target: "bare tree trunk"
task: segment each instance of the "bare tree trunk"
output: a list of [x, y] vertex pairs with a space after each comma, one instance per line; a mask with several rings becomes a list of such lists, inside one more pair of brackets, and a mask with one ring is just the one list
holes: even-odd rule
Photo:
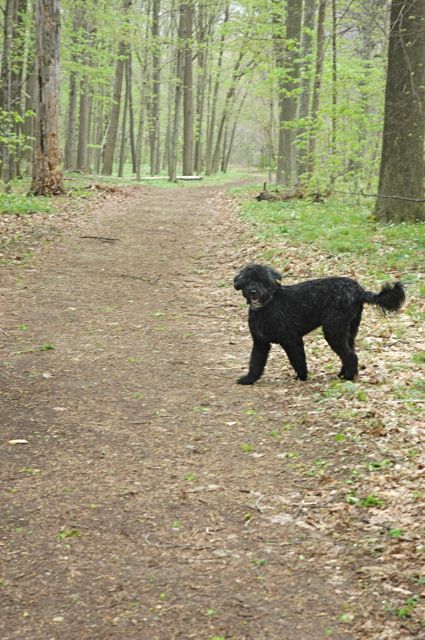
[[296, 117], [297, 107], [297, 97], [293, 94], [299, 83], [299, 53], [301, 32], [302, 0], [288, 0], [287, 4], [286, 27], [286, 37], [283, 39], [282, 30], [283, 17], [281, 13], [281, 2], [276, 3], [273, 17], [277, 31], [275, 36], [276, 62], [281, 74], [278, 81], [279, 127], [279, 140], [276, 179], [277, 184], [292, 185], [296, 180], [296, 162], [295, 131], [292, 125]]
[[102, 174], [107, 175], [112, 175], [113, 171], [113, 162], [118, 131], [120, 107], [124, 69], [124, 57], [126, 50], [125, 44], [120, 43], [115, 69], [115, 74], [113, 94], [108, 127], [103, 154], [103, 161]]
[[128, 57], [126, 61], [126, 83], [128, 94], [129, 123], [129, 135], [132, 169], [133, 174], [137, 173], [136, 152], [135, 130], [134, 125], [134, 110], [132, 88], [132, 62], [131, 51], [129, 51]]
[[3, 140], [1, 144], [1, 175], [3, 180], [6, 184], [11, 180], [10, 171], [10, 148], [8, 142], [10, 128], [11, 124], [9, 119], [9, 115], [11, 108], [11, 76], [12, 34], [13, 10], [13, 0], [6, 0], [4, 8], [3, 43], [1, 74], [1, 82], [0, 107], [3, 112], [0, 132], [2, 136]]
[[212, 160], [211, 169], [213, 173], [217, 172], [219, 167], [220, 154], [222, 143], [223, 134], [227, 120], [231, 112], [233, 107], [238, 80], [244, 75], [245, 71], [241, 71], [242, 62], [246, 52], [245, 47], [243, 42], [240, 50], [239, 55], [235, 63], [233, 70], [231, 83], [225, 97], [223, 110], [217, 134]]
[[59, 142], [59, 49], [60, 19], [59, 4], [58, 0], [36, 0], [35, 24], [36, 28], [36, 72], [37, 82], [36, 105], [35, 146], [32, 184], [30, 190], [35, 195], [57, 195], [63, 193], [63, 181], [61, 169], [61, 152]]
[[331, 146], [331, 154], [335, 162], [335, 158], [337, 146], [337, 23], [336, 0], [332, 0], [332, 123]]
[[[225, 37], [225, 30], [223, 30], [221, 35], [217, 63], [217, 68], [215, 78], [211, 104], [207, 135], [206, 156], [206, 174], [209, 175], [213, 172], [213, 160], [214, 144], [215, 126], [217, 107], [218, 95], [221, 78], [224, 51]], [[223, 23], [224, 27], [229, 20], [230, 14], [229, 2], [227, 2], [225, 8]]]
[[101, 99], [96, 105], [93, 120], [93, 139], [96, 147], [93, 150], [93, 164], [95, 173], [99, 174], [101, 170], [101, 150], [104, 131], [104, 88], [102, 85], [98, 91], [98, 95], [100, 95]]
[[173, 108], [172, 110], [173, 104], [174, 88], [172, 82], [168, 82], [167, 101], [167, 121], [165, 137], [164, 144], [164, 148], [162, 165], [162, 169], [166, 171], [168, 164], [170, 155], [171, 141], [172, 118]]
[[205, 6], [200, 3], [198, 11], [197, 32], [198, 55], [197, 53], [197, 76], [196, 99], [195, 128], [194, 166], [194, 173], [199, 174], [202, 170], [202, 137], [203, 131], [204, 109], [206, 81], [206, 69], [205, 65], [206, 59], [206, 38], [207, 28]]
[[176, 57], [176, 73], [174, 99], [174, 108], [173, 119], [170, 134], [170, 144], [168, 168], [168, 173], [169, 181], [175, 181], [177, 170], [177, 155], [178, 137], [180, 117], [182, 90], [183, 57], [184, 53], [183, 49], [184, 29], [184, 13], [180, 6], [179, 16], [178, 37], [178, 41]]
[[308, 154], [307, 161], [308, 173], [311, 178], [314, 171], [315, 161], [316, 137], [316, 131], [320, 97], [320, 93], [324, 54], [324, 36], [325, 38], [324, 26], [326, 14], [326, 0], [320, 0], [318, 15], [317, 28], [316, 60], [313, 87], [313, 94], [311, 112], [311, 126], [308, 144]]
[[79, 114], [78, 149], [77, 147], [77, 169], [83, 172], [89, 172], [88, 159], [88, 144], [90, 127], [89, 129], [90, 106], [91, 98], [89, 92], [88, 80], [85, 74], [81, 80], [80, 87]]
[[152, 26], [151, 30], [152, 40], [152, 77], [151, 102], [149, 130], [151, 175], [153, 176], [158, 174], [160, 170], [159, 137], [159, 124], [161, 75], [160, 70], [161, 59], [159, 41], [159, 32], [160, 0], [153, 0], [152, 5]]
[[300, 82], [301, 90], [298, 108], [298, 118], [301, 122], [297, 131], [297, 137], [301, 140], [298, 146], [297, 161], [297, 172], [299, 177], [303, 175], [306, 171], [307, 142], [305, 139], [306, 123], [310, 110], [311, 86], [312, 55], [313, 33], [315, 21], [316, 5], [316, 0], [304, 0], [304, 14], [301, 44], [302, 57]]
[[[118, 48], [118, 54], [115, 67], [115, 72], [111, 111], [110, 112], [109, 124], [103, 152], [103, 162], [102, 173], [105, 175], [112, 175], [113, 169], [113, 163], [117, 137], [119, 122], [120, 105], [124, 72], [125, 56], [127, 51], [127, 47], [126, 43], [121, 41]], [[131, 6], [132, 0], [123, 0], [123, 10], [125, 14]]]
[[[369, 119], [374, 117], [376, 110], [375, 98], [370, 95], [368, 82], [370, 74], [375, 67], [376, 63], [374, 52], [377, 42], [374, 31], [379, 19], [382, 8], [372, 0], [366, 0], [366, 10], [359, 25], [361, 38], [359, 42], [358, 55], [363, 62], [363, 77], [359, 82], [359, 90], [363, 115], [359, 128], [359, 136], [362, 146], [360, 153], [362, 160], [362, 173], [359, 177], [366, 192], [372, 190], [376, 177], [374, 168], [381, 151], [381, 143], [382, 131], [376, 131], [371, 134], [369, 127]], [[346, 163], [350, 162], [349, 156]]]
[[193, 18], [193, 6], [192, 2], [184, 2], [181, 9], [184, 15], [184, 35], [183, 74], [183, 175], [193, 175], [193, 71], [192, 52]]
[[136, 179], [140, 181], [141, 175], [141, 166], [143, 155], [143, 146], [144, 124], [144, 110], [143, 105], [140, 105], [139, 114], [137, 134], [136, 141]]
[[[35, 136], [35, 119], [31, 114], [25, 117], [23, 125], [22, 132], [27, 143], [24, 152], [23, 157], [25, 164], [25, 172], [29, 174], [32, 170], [33, 162], [33, 145], [28, 144], [28, 140], [33, 140]], [[35, 60], [27, 71], [26, 76], [24, 105], [26, 114], [30, 111], [35, 113], [36, 76], [35, 75]]]
[[[12, 47], [13, 63], [11, 69], [10, 94], [11, 100], [11, 107], [12, 111], [21, 117], [15, 118], [14, 127], [15, 140], [19, 141], [22, 131], [22, 109], [24, 102], [22, 87], [25, 78], [24, 74], [24, 70], [26, 66], [25, 35], [25, 16], [27, 9], [27, 0], [15, 0], [13, 8], [12, 25]], [[18, 142], [11, 148], [9, 173], [11, 178], [20, 175], [20, 161], [22, 153]]]
[[65, 169], [74, 169], [76, 166], [76, 139], [75, 134], [76, 126], [77, 104], [77, 74], [73, 69], [70, 73], [69, 83], [68, 106], [68, 110], [66, 124], [66, 132], [65, 136], [66, 138], [64, 152], [64, 165]]
[[237, 126], [242, 109], [245, 101], [248, 94], [248, 89], [246, 89], [241, 99], [237, 110], [234, 117], [234, 121], [229, 135], [230, 125], [226, 133], [226, 141], [223, 145], [222, 161], [221, 166], [221, 172], [226, 173], [228, 169], [231, 154], [234, 142], [236, 131]]
[[[68, 109], [66, 124], [66, 129], [64, 155], [64, 165], [65, 169], [75, 169], [77, 165], [76, 132], [77, 108], [78, 84], [78, 76], [75, 69], [71, 69], [69, 80]], [[74, 39], [80, 31], [83, 25], [83, 9], [77, 8], [75, 12], [72, 24], [73, 30], [72, 39], [71, 41], [74, 48], [75, 45]], [[76, 52], [77, 49], [72, 52], [71, 62], [77, 65], [80, 61], [80, 54]]]
[[22, 120], [20, 124], [20, 130], [25, 146], [20, 149], [18, 164], [18, 173], [20, 176], [29, 172], [32, 165], [32, 145], [29, 144], [28, 137], [33, 138], [33, 115], [28, 113], [29, 109], [34, 113], [34, 89], [33, 85], [34, 75], [34, 49], [32, 36], [33, 34], [33, 5], [26, 0], [25, 3], [25, 9], [26, 19], [22, 29], [23, 37], [22, 50], [23, 48], [22, 69], [22, 79], [20, 89], [20, 100]]
[[[118, 177], [123, 177], [124, 172], [125, 158], [126, 145], [127, 125], [127, 119], [129, 96], [129, 86], [127, 81], [125, 84], [125, 94], [123, 112], [122, 121], [121, 136], [120, 153], [119, 158]], [[126, 60], [126, 68], [128, 61], [128, 57]]]
[[404, 222], [425, 221], [425, 203], [413, 201], [424, 199], [424, 145], [425, 123], [425, 4], [422, 0], [392, 0], [391, 7], [390, 30], [385, 105], [383, 140], [378, 192], [382, 197], [377, 200], [375, 214], [381, 222]]
[[[144, 156], [143, 151], [143, 147], [145, 128], [145, 120], [147, 120], [146, 111], [147, 76], [148, 63], [149, 57], [149, 50], [146, 46], [143, 57], [139, 60], [141, 69], [140, 92], [139, 112], [136, 142], [136, 179], [140, 180], [141, 176], [142, 166]], [[149, 25], [147, 22], [146, 27], [145, 38], [148, 39]], [[171, 15], [175, 15], [173, 11]]]

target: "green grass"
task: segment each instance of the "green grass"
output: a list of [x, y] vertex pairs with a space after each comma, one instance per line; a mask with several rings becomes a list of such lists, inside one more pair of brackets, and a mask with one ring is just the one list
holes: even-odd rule
[[[131, 184], [138, 184], [147, 185], [164, 188], [190, 188], [202, 186], [216, 186], [225, 185], [229, 183], [244, 179], [249, 179], [250, 173], [241, 169], [232, 169], [225, 173], [219, 173], [209, 176], [203, 175], [202, 180], [184, 181], [178, 180], [176, 183], [168, 181], [168, 177], [164, 175], [163, 180], [158, 180], [152, 181], [143, 179], [149, 177], [149, 173], [142, 175], [140, 182], [136, 182], [134, 178], [131, 180]], [[118, 179], [114, 178], [113, 182], [116, 183]]]
[[351, 205], [333, 197], [320, 205], [302, 200], [292, 200], [284, 202], [257, 202], [254, 198], [254, 186], [249, 188], [240, 188], [232, 189], [233, 195], [240, 201], [242, 209], [242, 217], [255, 225], [258, 236], [267, 241], [290, 239], [291, 243], [311, 244], [332, 255], [345, 254], [366, 258], [370, 268], [387, 276], [389, 271], [401, 272], [405, 282], [416, 282], [418, 278], [417, 272], [425, 269], [425, 223], [409, 224], [387, 225], [377, 223], [373, 218], [370, 210], [367, 206]]
[[[152, 181], [143, 179], [149, 177], [149, 165], [142, 166], [141, 181], [137, 181], [135, 176], [131, 171], [131, 165], [126, 165], [123, 177], [92, 174], [82, 174], [76, 171], [64, 171], [63, 177], [65, 193], [70, 194], [74, 197], [89, 197], [97, 192], [92, 188], [92, 184], [115, 186], [124, 186], [147, 185], [164, 188], [185, 188], [199, 186], [220, 186], [239, 180], [252, 178], [253, 173], [242, 168], [232, 168], [225, 174], [220, 172], [214, 175], [208, 176], [203, 175], [202, 180], [169, 182], [166, 174], [162, 175], [164, 179]], [[52, 205], [60, 199], [27, 195], [31, 182], [30, 177], [15, 179], [8, 183], [8, 193], [0, 193], [0, 214], [5, 213], [21, 215], [42, 212], [54, 212]]]
[[5, 194], [0, 194], [0, 215], [4, 214], [15, 215], [25, 215], [43, 212], [51, 212], [52, 208], [50, 199], [33, 196], [17, 193], [9, 193]]

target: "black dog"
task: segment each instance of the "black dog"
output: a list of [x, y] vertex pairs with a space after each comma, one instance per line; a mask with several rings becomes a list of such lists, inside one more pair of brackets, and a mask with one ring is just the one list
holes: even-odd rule
[[338, 355], [343, 363], [338, 377], [353, 381], [358, 372], [358, 359], [355, 353], [355, 339], [361, 320], [363, 305], [367, 303], [379, 306], [384, 313], [398, 311], [406, 298], [401, 282], [397, 282], [393, 285], [385, 285], [379, 293], [368, 292], [354, 280], [347, 277], [330, 277], [313, 280], [290, 286], [281, 285], [282, 276], [275, 269], [261, 265], [253, 264], [244, 268], [234, 279], [234, 285], [237, 290], [241, 290], [250, 308], [248, 320], [253, 342], [248, 374], [238, 379], [237, 383], [247, 385], [255, 383], [261, 376], [264, 370], [272, 342], [280, 344], [286, 353], [291, 364], [300, 380], [307, 380], [307, 366], [302, 337], [321, 325], [328, 344]]

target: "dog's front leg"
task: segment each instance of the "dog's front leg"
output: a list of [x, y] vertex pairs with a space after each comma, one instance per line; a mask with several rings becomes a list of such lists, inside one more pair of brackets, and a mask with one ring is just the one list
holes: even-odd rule
[[249, 369], [248, 374], [238, 379], [236, 383], [244, 385], [250, 385], [255, 383], [261, 376], [265, 367], [271, 346], [269, 343], [262, 343], [254, 341], [250, 358]]
[[304, 346], [302, 338], [299, 338], [280, 344], [286, 353], [289, 360], [297, 375], [297, 378], [303, 381], [307, 379], [308, 374]]

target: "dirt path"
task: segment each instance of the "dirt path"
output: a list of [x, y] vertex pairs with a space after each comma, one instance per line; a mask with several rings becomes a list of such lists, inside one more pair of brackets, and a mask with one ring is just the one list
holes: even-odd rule
[[[232, 276], [251, 249], [239, 246], [240, 232], [225, 212], [225, 197], [218, 189], [196, 188], [135, 192], [118, 207], [112, 200], [87, 224], [51, 244], [28, 263], [7, 271], [1, 298], [8, 301], [3, 320], [6, 365], [2, 373], [2, 429], [0, 447], [2, 493], [0, 621], [0, 640], [162, 639], [310, 640], [359, 638], [349, 623], [363, 593], [355, 546], [345, 535], [344, 472], [353, 453], [344, 444], [327, 450], [321, 434], [329, 426], [314, 400], [320, 377], [305, 385], [293, 381], [290, 369], [281, 357], [273, 357], [265, 380], [249, 390], [233, 384], [248, 363], [249, 339], [240, 300], [231, 287]], [[317, 469], [328, 455], [332, 457], [327, 474], [305, 474], [307, 468]], [[80, 236], [115, 238], [114, 243]], [[332, 490], [325, 489], [328, 476], [332, 476]], [[23, 438], [28, 444], [8, 443]]]

